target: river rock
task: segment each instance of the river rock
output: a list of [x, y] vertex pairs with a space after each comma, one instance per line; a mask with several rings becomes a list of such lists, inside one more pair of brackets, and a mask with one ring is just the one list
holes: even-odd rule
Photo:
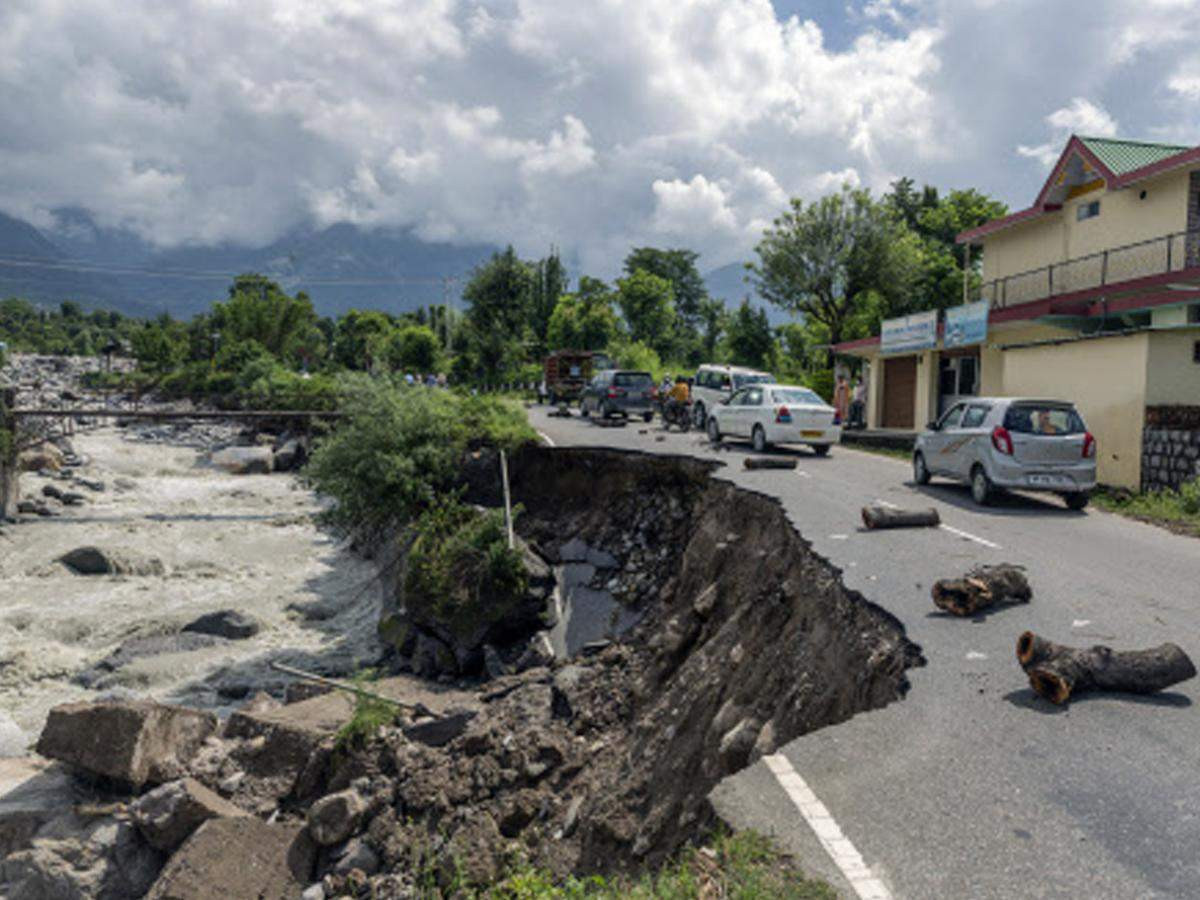
[[125, 553], [92, 546], [86, 546], [70, 551], [57, 559], [75, 574], [84, 576], [107, 575], [125, 575], [154, 576], [163, 575], [165, 570], [161, 561], [155, 558], [139, 558]]
[[38, 472], [43, 471], [58, 472], [64, 465], [64, 453], [52, 444], [46, 443], [38, 447], [26, 449], [19, 454], [18, 461], [18, 469], [23, 472]]
[[294, 437], [280, 443], [274, 451], [274, 471], [287, 472], [294, 471], [302, 466], [307, 461], [307, 445], [302, 439]]
[[212, 454], [212, 464], [232, 474], [269, 474], [273, 468], [273, 452], [269, 446], [256, 446], [254, 447], [229, 447]]
[[323, 846], [333, 846], [344, 842], [354, 833], [367, 807], [367, 801], [352, 788], [324, 796], [309, 808], [307, 818], [309, 832], [314, 841]]
[[209, 789], [193, 778], [184, 778], [163, 785], [141, 796], [130, 807], [130, 814], [146, 840], [155, 848], [168, 852], [173, 851], [187, 839], [198, 826], [208, 819], [223, 817], [239, 817], [247, 814]]
[[0, 859], [30, 846], [31, 838], [43, 825], [60, 815], [82, 799], [82, 795], [66, 766], [34, 757], [0, 759]]
[[37, 744], [37, 752], [43, 756], [60, 760], [91, 774], [109, 778], [139, 788], [147, 783], [157, 784], [183, 776], [187, 762], [216, 729], [219, 720], [211, 713], [142, 700], [123, 701], [77, 702], [53, 707]]
[[226, 609], [201, 616], [183, 627], [181, 632], [192, 632], [217, 636], [233, 640], [248, 638], [258, 633], [260, 626], [257, 620], [236, 610]]
[[204, 822], [172, 857], [146, 896], [148, 900], [209, 900], [220, 897], [266, 900], [295, 900], [312, 881], [317, 850], [303, 827], [297, 824], [270, 824], [253, 817], [216, 818]]

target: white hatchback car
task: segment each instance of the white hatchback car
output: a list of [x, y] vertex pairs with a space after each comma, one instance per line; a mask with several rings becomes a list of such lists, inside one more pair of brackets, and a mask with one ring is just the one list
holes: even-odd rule
[[698, 368], [691, 391], [693, 416], [693, 423], [696, 428], [705, 428], [707, 412], [730, 398], [737, 391], [752, 384], [775, 383], [775, 378], [771, 374], [747, 368], [727, 365], [705, 364]]
[[736, 392], [732, 397], [709, 410], [706, 431], [711, 442], [718, 443], [726, 436], [750, 438], [756, 452], [762, 452], [771, 444], [801, 443], [809, 445], [817, 455], [823, 456], [840, 440], [842, 427], [835, 410], [808, 387], [771, 384], [753, 384]]

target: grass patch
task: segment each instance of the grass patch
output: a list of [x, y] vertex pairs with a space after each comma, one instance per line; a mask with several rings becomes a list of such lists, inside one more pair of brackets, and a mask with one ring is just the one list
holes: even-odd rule
[[1097, 490], [1092, 497], [1093, 503], [1099, 508], [1167, 529], [1179, 534], [1200, 537], [1200, 479], [1194, 479], [1183, 484], [1178, 491], [1164, 490], [1136, 493], [1121, 489], [1103, 488]]
[[769, 839], [753, 831], [736, 832], [718, 831], [704, 849], [689, 848], [657, 872], [646, 874], [637, 879], [594, 876], [557, 881], [541, 870], [527, 869], [513, 873], [480, 896], [500, 900], [575, 900], [579, 898], [653, 900], [671, 900], [700, 897], [721, 897], [733, 900], [757, 900], [761, 898], [779, 898], [783, 900], [835, 900], [837, 894], [827, 883], [803, 876], [790, 858], [777, 849]]
[[[335, 734], [335, 752], [343, 753], [364, 747], [378, 732], [380, 728], [392, 724], [395, 720], [398, 709], [394, 704], [362, 694], [355, 694], [355, 709], [350, 719]], [[363, 690], [369, 690], [374, 676], [374, 670], [366, 670], [357, 674], [353, 680], [354, 685]]]

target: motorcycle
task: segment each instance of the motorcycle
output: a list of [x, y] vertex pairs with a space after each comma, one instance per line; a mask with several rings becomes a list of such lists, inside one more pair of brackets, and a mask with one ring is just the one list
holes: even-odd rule
[[669, 430], [672, 425], [678, 426], [681, 432], [689, 432], [692, 426], [692, 405], [690, 401], [683, 403], [673, 402], [668, 399], [660, 401], [660, 415], [665, 429]]

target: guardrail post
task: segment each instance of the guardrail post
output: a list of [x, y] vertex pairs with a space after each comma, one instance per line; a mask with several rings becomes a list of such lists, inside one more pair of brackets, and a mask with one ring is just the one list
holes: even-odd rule
[[0, 389], [0, 518], [16, 516], [19, 497], [19, 471], [17, 460], [16, 422], [10, 411], [16, 405], [16, 390], [12, 388]]

